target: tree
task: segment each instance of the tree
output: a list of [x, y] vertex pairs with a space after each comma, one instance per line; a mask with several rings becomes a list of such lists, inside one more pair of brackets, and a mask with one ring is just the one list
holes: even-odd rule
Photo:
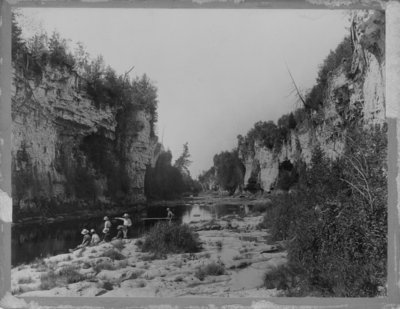
[[25, 42], [22, 37], [22, 31], [16, 20], [16, 13], [13, 12], [12, 15], [12, 61], [15, 61], [19, 55], [20, 56], [22, 53], [26, 53], [26, 46]]
[[202, 172], [198, 177], [198, 180], [202, 187], [203, 191], [211, 190], [215, 190], [216, 188], [216, 184], [215, 167], [213, 166], [207, 170]]
[[182, 175], [187, 174], [185, 175], [190, 175], [190, 171], [188, 169], [189, 165], [193, 162], [189, 160], [190, 156], [188, 146], [188, 142], [186, 142], [183, 146], [183, 151], [181, 155], [175, 162], [174, 167], [175, 167], [180, 171]]
[[237, 149], [230, 152], [226, 151], [221, 153], [214, 156], [214, 164], [216, 172], [216, 179], [220, 187], [228, 191], [230, 195], [233, 195], [237, 188], [243, 185], [244, 173], [244, 167], [239, 158]]
[[156, 200], [159, 199], [165, 199], [169, 200], [174, 199], [180, 197], [185, 190], [185, 185], [181, 174], [177, 168], [171, 165], [172, 155], [170, 151], [162, 152], [159, 157], [154, 168], [149, 167], [147, 170], [145, 180], [145, 194], [147, 198]]

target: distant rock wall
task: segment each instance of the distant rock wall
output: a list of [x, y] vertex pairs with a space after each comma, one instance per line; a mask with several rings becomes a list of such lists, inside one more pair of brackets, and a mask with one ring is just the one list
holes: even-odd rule
[[385, 82], [384, 78], [385, 66], [384, 50], [385, 32], [384, 12], [370, 11], [356, 14], [353, 19], [351, 29], [351, 36], [354, 49], [350, 74], [344, 70], [345, 62], [329, 75], [327, 91], [321, 108], [313, 112], [309, 121], [298, 124], [296, 128], [290, 131], [289, 137], [280, 149], [270, 149], [262, 145], [262, 141], [255, 141], [252, 152], [247, 148], [239, 147], [241, 158], [246, 168], [244, 181], [246, 186], [250, 178], [255, 179], [265, 191], [269, 191], [274, 185], [279, 175], [279, 166], [283, 161], [288, 160], [292, 163], [299, 161], [309, 164], [311, 159], [313, 149], [318, 145], [331, 160], [341, 155], [344, 149], [344, 137], [349, 124], [356, 118], [361, 119], [365, 127], [385, 123]]
[[63, 67], [55, 68], [46, 67], [41, 76], [33, 78], [26, 75], [22, 69], [14, 70], [12, 105], [12, 146], [13, 200], [16, 213], [27, 210], [45, 212], [56, 206], [69, 205], [73, 208], [99, 204], [129, 203], [144, 200], [144, 176], [148, 165], [153, 165], [160, 150], [156, 137], [151, 135], [151, 115], [143, 110], [136, 109], [129, 105], [121, 110], [97, 107], [82, 87], [82, 79], [75, 73]]

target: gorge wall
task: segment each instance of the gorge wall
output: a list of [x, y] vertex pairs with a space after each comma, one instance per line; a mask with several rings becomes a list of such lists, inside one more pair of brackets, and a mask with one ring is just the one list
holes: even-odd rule
[[162, 147], [158, 142], [152, 127], [154, 121], [152, 114], [134, 104], [128, 104], [118, 108], [97, 106], [83, 88], [84, 80], [77, 73], [63, 66], [54, 67], [46, 66], [40, 74], [33, 74], [21, 66], [14, 65], [12, 108], [12, 176], [14, 212], [16, 216], [36, 212], [50, 216], [55, 208], [60, 207], [64, 210], [103, 205], [129, 204], [144, 200], [144, 178], [147, 166], [153, 165]]
[[350, 31], [353, 52], [352, 59], [343, 59], [342, 63], [328, 74], [327, 85], [321, 104], [317, 109], [307, 111], [308, 115], [302, 121], [297, 123], [295, 129], [290, 129], [286, 139], [279, 147], [269, 148], [265, 146], [261, 140], [256, 140], [250, 145], [239, 144], [239, 153], [246, 170], [244, 180], [245, 185], [255, 181], [263, 190], [268, 191], [275, 186], [283, 162], [289, 162], [293, 164], [299, 162], [310, 163], [313, 149], [318, 145], [330, 159], [340, 156], [344, 149], [346, 132], [356, 120], [363, 127], [385, 123], [385, 59], [384, 55], [385, 33], [384, 12], [371, 11], [354, 14]]

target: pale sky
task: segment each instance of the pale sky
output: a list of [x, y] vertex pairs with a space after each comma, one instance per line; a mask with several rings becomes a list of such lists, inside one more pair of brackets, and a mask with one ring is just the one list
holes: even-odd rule
[[280, 116], [297, 108], [295, 96], [291, 95], [292, 85], [285, 63], [287, 63], [299, 87], [304, 91], [314, 86], [319, 65], [348, 33], [349, 13], [338, 10], [285, 10], [171, 9], [124, 9], [30, 8], [20, 10], [24, 17], [21, 24], [31, 31], [43, 29], [50, 33], [54, 30], [73, 42], [82, 42], [91, 56], [102, 55], [106, 63], [120, 73], [124, 73], [134, 65], [131, 77], [140, 76], [145, 72], [158, 88], [158, 115], [157, 133], [165, 148], [171, 150], [174, 160], [181, 154], [184, 142], [188, 142], [192, 163], [190, 170], [193, 177], [212, 166], [215, 153], [234, 148], [237, 144], [236, 135], [245, 135], [255, 122], [272, 120], [276, 122]]

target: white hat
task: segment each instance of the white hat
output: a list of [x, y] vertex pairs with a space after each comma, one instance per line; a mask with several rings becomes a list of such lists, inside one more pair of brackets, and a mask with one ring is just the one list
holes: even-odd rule
[[109, 219], [106, 215], [103, 220], [109, 220]]
[[129, 217], [129, 214], [126, 213], [122, 216], [125, 217]]
[[95, 230], [93, 229], [90, 230], [91, 233], [95, 233]]
[[90, 232], [86, 229], [83, 229], [81, 233], [83, 235], [85, 235], [89, 233]]

